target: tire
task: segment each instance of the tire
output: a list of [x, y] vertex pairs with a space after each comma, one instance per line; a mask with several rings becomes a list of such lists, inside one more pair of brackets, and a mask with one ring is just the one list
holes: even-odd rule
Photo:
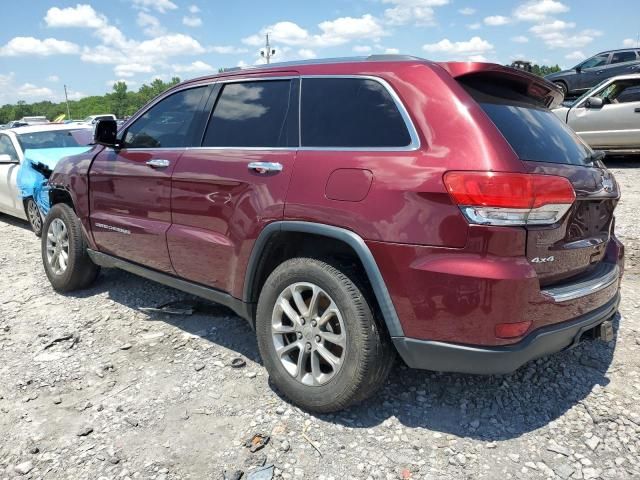
[[[296, 258], [284, 262], [272, 272], [266, 281], [259, 297], [256, 318], [256, 331], [259, 349], [265, 366], [274, 385], [295, 404], [306, 410], [321, 413], [333, 412], [344, 409], [367, 398], [383, 385], [394, 362], [395, 353], [386, 334], [375, 321], [373, 307], [365, 295], [366, 291], [357, 286], [355, 276], [349, 277], [340, 269], [320, 260], [309, 258]], [[305, 359], [301, 369], [299, 366], [304, 345]], [[303, 305], [299, 308], [294, 291], [298, 293]], [[288, 302], [288, 309], [282, 307], [282, 301]], [[339, 364], [329, 363], [337, 359], [341, 360]]]
[[[71, 207], [65, 204], [57, 204], [52, 207], [45, 220], [41, 244], [41, 250], [43, 263], [46, 274], [54, 289], [59, 292], [68, 292], [89, 287], [95, 280], [101, 268], [92, 262], [87, 252], [87, 245], [82, 230], [80, 221]], [[53, 259], [57, 251], [57, 262]], [[66, 261], [63, 261], [66, 253]]]
[[563, 82], [559, 81], [560, 82], [554, 82], [555, 85], [559, 87], [562, 91], [563, 95], [566, 97], [568, 93], [568, 89], [567, 85]]
[[30, 225], [32, 230], [37, 237], [41, 237], [42, 233], [43, 225], [43, 219], [39, 209], [35, 201], [31, 196], [25, 202], [25, 212]]

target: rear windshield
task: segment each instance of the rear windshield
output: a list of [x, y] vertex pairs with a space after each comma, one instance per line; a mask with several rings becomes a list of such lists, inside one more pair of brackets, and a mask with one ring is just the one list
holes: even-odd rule
[[485, 111], [519, 157], [523, 160], [564, 164], [585, 165], [591, 152], [575, 133], [552, 112], [545, 109], [504, 104], [486, 103], [480, 103], [481, 108]]
[[521, 160], [564, 164], [583, 165], [589, 164], [592, 151], [573, 131], [552, 112], [543, 105], [525, 94], [521, 85], [492, 79], [492, 81], [476, 77], [461, 80], [462, 85], [479, 104], [505, 138]]

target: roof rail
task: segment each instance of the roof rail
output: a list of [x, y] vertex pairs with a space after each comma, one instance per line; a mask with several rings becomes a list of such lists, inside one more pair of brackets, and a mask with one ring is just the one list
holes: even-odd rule
[[368, 62], [399, 61], [424, 61], [423, 58], [408, 55], [390, 54], [375, 54], [367, 56], [339, 57], [331, 58], [315, 59], [291, 61], [239, 67], [222, 68], [223, 73], [247, 70], [287, 67], [310, 65], [318, 65], [334, 63]]

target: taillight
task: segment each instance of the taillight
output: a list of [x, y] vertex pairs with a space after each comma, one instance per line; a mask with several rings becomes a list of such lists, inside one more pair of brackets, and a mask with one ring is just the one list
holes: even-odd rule
[[575, 200], [575, 192], [569, 180], [563, 177], [549, 175], [495, 172], [451, 171], [446, 173], [443, 178], [446, 187], [453, 200], [459, 207], [470, 223], [493, 225], [531, 225], [552, 224], [560, 220], [569, 209]]

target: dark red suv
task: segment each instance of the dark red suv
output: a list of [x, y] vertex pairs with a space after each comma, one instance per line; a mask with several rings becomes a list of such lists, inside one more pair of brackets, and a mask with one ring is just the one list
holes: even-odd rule
[[96, 146], [89, 152], [60, 162], [50, 180], [52, 209], [46, 220], [42, 244], [44, 266], [54, 289], [65, 291], [86, 287], [95, 279], [100, 267], [117, 267], [228, 306], [255, 326], [261, 356], [274, 384], [298, 405], [313, 411], [335, 411], [367, 397], [384, 382], [397, 351], [409, 367], [485, 374], [511, 372], [529, 360], [573, 346], [588, 333], [612, 338], [611, 319], [617, 310], [624, 249], [614, 235], [614, 209], [620, 194], [617, 183], [595, 153], [547, 109], [562, 99], [558, 88], [536, 76], [500, 65], [477, 63], [435, 63], [413, 57], [382, 57], [277, 65], [228, 72], [184, 82], [156, 98], [116, 132], [115, 122], [101, 121], [95, 129]]

